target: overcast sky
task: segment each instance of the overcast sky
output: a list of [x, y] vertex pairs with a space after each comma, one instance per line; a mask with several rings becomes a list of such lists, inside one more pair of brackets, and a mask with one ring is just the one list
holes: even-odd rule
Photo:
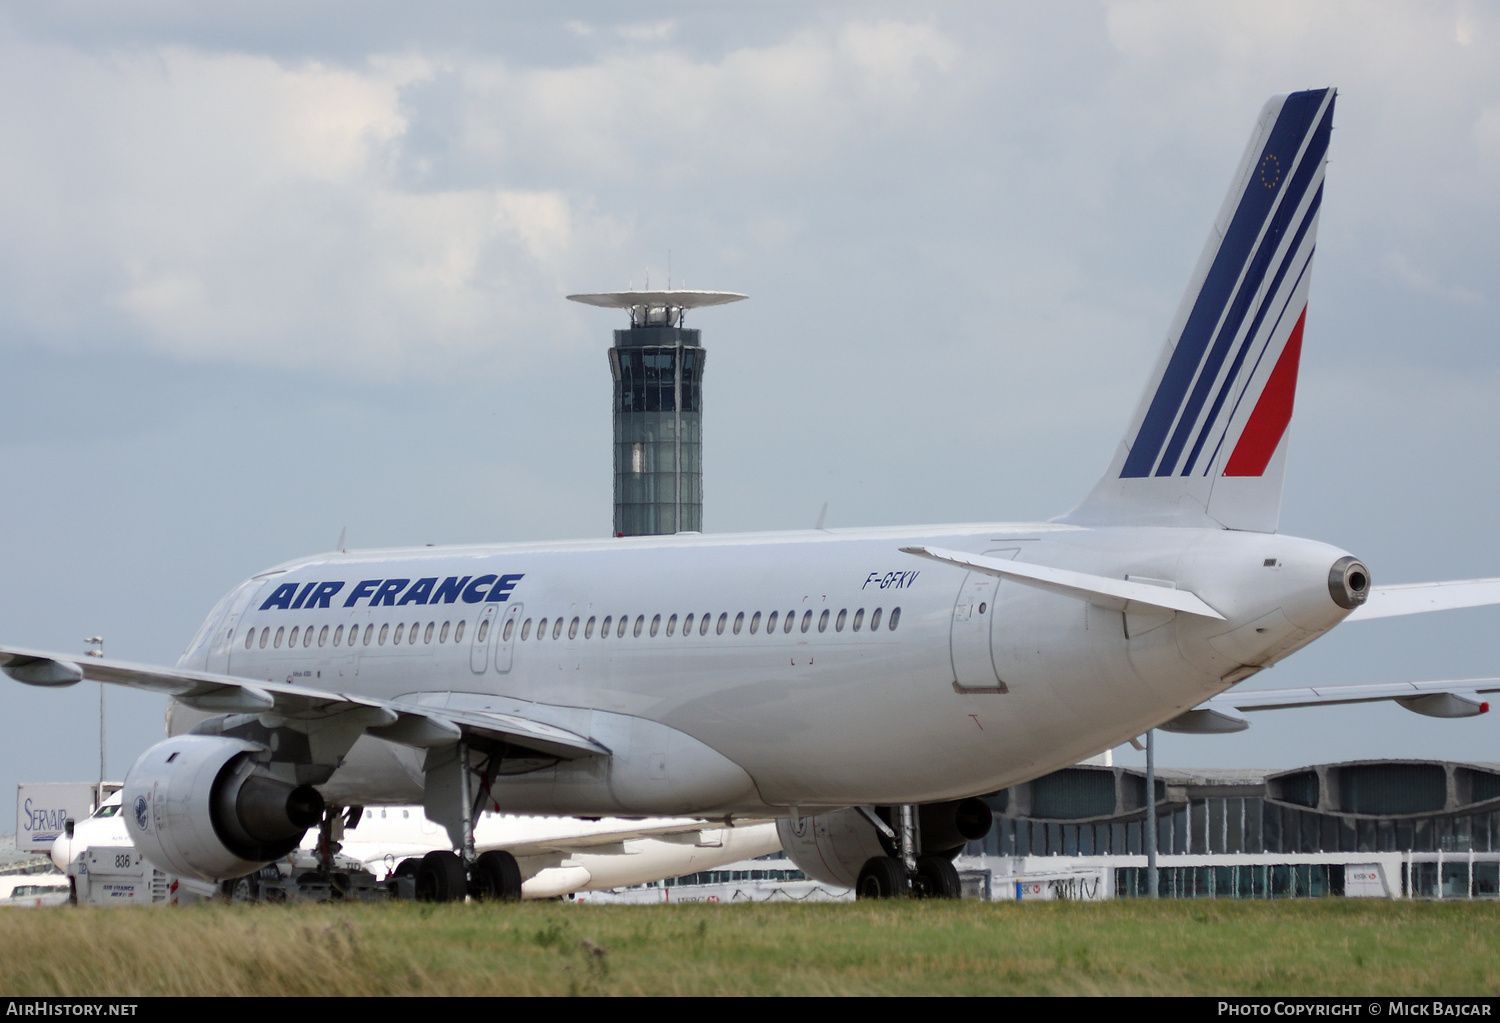
[[[51, 2], [0, 5], [0, 641], [68, 652], [100, 633], [112, 657], [171, 664], [219, 596], [258, 568], [331, 547], [346, 526], [350, 547], [601, 536], [611, 528], [609, 333], [624, 317], [564, 302], [572, 293], [672, 283], [746, 292], [750, 301], [694, 315], [705, 342], [705, 529], [808, 528], [827, 501], [829, 526], [1048, 518], [1073, 506], [1111, 458], [1262, 102], [1275, 93], [1334, 84], [1339, 95], [1290, 452], [1282, 531], [1342, 545], [1367, 562], [1377, 583], [1500, 575], [1494, 520], [1500, 464], [1500, 9], [1468, 3], [534, 3]], [[1436, 722], [1391, 707], [1267, 715], [1240, 737], [1164, 737], [1163, 764], [1281, 767], [1381, 755], [1499, 761], [1500, 717]], [[1500, 674], [1500, 609], [1346, 626], [1250, 684], [1277, 686]], [[85, 780], [97, 773], [97, 685], [53, 693], [11, 685], [0, 705], [0, 793], [22, 780]], [[162, 700], [111, 690], [108, 771], [116, 779], [161, 732]]]

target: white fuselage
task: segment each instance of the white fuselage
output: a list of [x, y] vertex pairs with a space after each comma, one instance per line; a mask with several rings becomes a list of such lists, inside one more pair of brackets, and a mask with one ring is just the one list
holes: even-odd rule
[[[609, 758], [521, 762], [494, 781], [494, 801], [506, 811], [582, 814], [710, 814], [943, 800], [987, 792], [1060, 768], [1140, 734], [1315, 638], [1346, 616], [1327, 590], [1330, 566], [1345, 553], [1331, 546], [1272, 534], [1170, 527], [1083, 528], [1056, 524], [991, 524], [349, 552], [302, 559], [255, 577], [224, 599], [180, 662], [182, 667], [429, 705], [519, 714], [591, 737], [612, 750]], [[1083, 599], [902, 554], [898, 547], [921, 544], [1189, 590], [1225, 620]], [[337, 802], [371, 804], [421, 801], [421, 752], [364, 737], [322, 791]]]

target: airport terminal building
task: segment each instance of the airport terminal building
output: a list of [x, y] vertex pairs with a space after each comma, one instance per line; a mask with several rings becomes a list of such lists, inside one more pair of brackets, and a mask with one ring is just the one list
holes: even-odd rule
[[[1500, 898], [1500, 765], [1399, 760], [1369, 760], [1276, 771], [1159, 769], [1156, 780], [1159, 895], [1166, 898], [1255, 898], [1333, 896], [1456, 898]], [[956, 862], [971, 894], [991, 899], [1132, 897], [1147, 894], [1145, 774], [1133, 768], [1076, 766], [988, 796], [995, 824], [986, 838], [969, 844]]]

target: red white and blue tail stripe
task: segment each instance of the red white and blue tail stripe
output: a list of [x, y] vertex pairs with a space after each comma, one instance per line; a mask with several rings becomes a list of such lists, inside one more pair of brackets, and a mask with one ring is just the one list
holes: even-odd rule
[[1110, 470], [1086, 500], [1062, 520], [1084, 523], [1207, 525], [1274, 532], [1279, 516], [1287, 431], [1293, 408], [1309, 284], [1336, 92], [1330, 88], [1279, 96], [1267, 102], [1169, 333], [1165, 349]]

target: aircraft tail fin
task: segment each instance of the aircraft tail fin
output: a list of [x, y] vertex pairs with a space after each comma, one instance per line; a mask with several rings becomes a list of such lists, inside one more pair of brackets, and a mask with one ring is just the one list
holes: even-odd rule
[[1059, 521], [1087, 524], [1203, 526], [1274, 532], [1278, 525], [1289, 423], [1293, 408], [1309, 284], [1336, 90], [1327, 88], [1275, 97], [1266, 103], [1178, 310], [1154, 372], [1110, 468], [1088, 497]]

